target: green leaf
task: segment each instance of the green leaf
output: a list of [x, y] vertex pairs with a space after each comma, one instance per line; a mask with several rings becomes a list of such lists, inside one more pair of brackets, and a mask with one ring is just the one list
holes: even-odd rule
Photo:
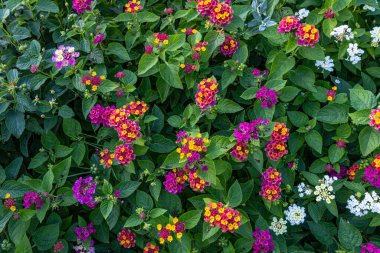
[[336, 13], [346, 8], [351, 2], [351, 0], [338, 0], [340, 1], [335, 1], [332, 7], [332, 12], [335, 13]]
[[357, 111], [353, 113], [349, 113], [349, 115], [351, 119], [353, 124], [358, 125], [368, 125], [369, 121], [369, 116], [371, 112], [370, 108], [365, 110]]
[[339, 148], [335, 145], [337, 144], [332, 144], [329, 149], [328, 152], [328, 154], [330, 161], [332, 164], [337, 162], [341, 160], [345, 153], [345, 149], [343, 148]]
[[99, 86], [98, 91], [101, 93], [106, 94], [112, 91], [114, 91], [119, 88], [121, 87], [116, 83], [109, 80], [103, 80], [101, 85]]
[[322, 62], [325, 58], [325, 55], [322, 48], [319, 44], [316, 44], [315, 47], [303, 47], [303, 46], [299, 48], [299, 52], [304, 58], [315, 61], [317, 60], [321, 60]]
[[12, 217], [13, 213], [14, 212], [9, 211], [5, 213], [0, 219], [0, 233], [2, 233], [2, 232], [6, 226], [11, 217]]
[[22, 243], [17, 244], [15, 249], [15, 253], [31, 253], [33, 252], [32, 249], [29, 239], [27, 235], [23, 235], [25, 236], [21, 239]]
[[149, 216], [152, 218], [156, 218], [159, 217], [167, 212], [167, 210], [165, 209], [159, 208], [155, 208], [153, 209], [149, 212]]
[[146, 22], [149, 23], [155, 22], [159, 20], [161, 18], [153, 13], [146, 11], [141, 11], [143, 12], [138, 12], [137, 15], [139, 22], [144, 23]]
[[324, 203], [326, 207], [329, 211], [332, 214], [336, 217], [338, 217], [339, 214], [338, 211], [337, 205], [335, 200], [331, 200], [331, 202], [329, 203], [324, 202]]
[[380, 78], [380, 67], [370, 67], [365, 70], [372, 76], [376, 78]]
[[363, 240], [360, 231], [355, 227], [342, 219], [341, 219], [339, 224], [338, 235], [339, 241], [344, 248], [348, 250], [352, 250], [357, 247], [360, 246]]
[[185, 228], [187, 229], [191, 229], [195, 227], [198, 223], [202, 215], [202, 210], [192, 210], [183, 214], [179, 217], [179, 221], [185, 223]]
[[308, 122], [308, 117], [305, 113], [297, 111], [289, 111], [287, 112], [289, 119], [293, 125], [297, 127], [301, 127], [305, 126]]
[[250, 100], [256, 97], [256, 95], [258, 88], [256, 87], [250, 87], [244, 91], [240, 97], [243, 99], [248, 100]]
[[124, 225], [124, 227], [132, 227], [140, 225], [144, 221], [135, 213], [131, 215], [126, 221]]
[[52, 171], [50, 170], [44, 175], [42, 183], [42, 190], [45, 192], [50, 192], [52, 188], [54, 179], [54, 175]]
[[233, 207], [233, 208], [238, 206], [241, 204], [242, 200], [242, 191], [240, 185], [237, 180], [232, 184], [228, 192], [227, 201], [225, 202], [229, 203], [229, 206]]
[[203, 224], [203, 228], [202, 241], [204, 241], [212, 237], [218, 233], [219, 231], [220, 233], [220, 229], [217, 227], [216, 226], [212, 227], [209, 226], [208, 223], [204, 222]]
[[323, 244], [328, 246], [329, 245], [333, 244], [333, 235], [331, 229], [331, 228], [328, 223], [324, 222], [316, 223], [309, 221], [308, 223], [310, 230], [315, 238]]
[[29, 228], [30, 222], [26, 222], [22, 220], [11, 220], [8, 225], [8, 230], [9, 236], [13, 243], [17, 244], [16, 245], [22, 242], [21, 240], [23, 239], [26, 234], [27, 229]]
[[164, 80], [171, 86], [175, 88], [182, 89], [183, 89], [183, 86], [181, 80], [179, 76], [179, 67], [169, 63], [162, 63], [164, 64], [160, 64], [159, 70], [160, 68], [160, 74], [163, 79]]
[[60, 116], [63, 118], [71, 118], [75, 115], [73, 111], [69, 106], [65, 105], [61, 107], [60, 108], [58, 114]]
[[317, 115], [317, 120], [325, 123], [332, 124], [337, 124], [346, 123], [348, 120], [348, 116], [346, 108], [342, 105], [334, 104], [328, 104], [319, 111]]
[[292, 72], [290, 76], [290, 80], [296, 85], [312, 92], [317, 92], [317, 90], [314, 85], [315, 81], [315, 76], [314, 72], [310, 69], [306, 67], [302, 66], [299, 66], [296, 70]]
[[63, 186], [66, 181], [67, 177], [68, 176], [71, 164], [71, 157], [69, 157], [67, 158], [54, 166], [53, 165], [52, 171], [54, 175], [54, 178], [56, 182], [58, 187]]
[[32, 90], [36, 90], [40, 89], [41, 86], [45, 83], [48, 78], [47, 76], [39, 74], [35, 75], [34, 75], [30, 81], [30, 85]]
[[15, 136], [16, 138], [20, 138], [21, 134], [24, 132], [25, 128], [25, 122], [24, 113], [17, 111], [10, 111], [6, 114], [5, 119], [5, 124], [9, 132]]
[[350, 89], [350, 96], [351, 106], [358, 111], [361, 110], [374, 108], [377, 104], [376, 98], [374, 94], [370, 91], [362, 89], [356, 88], [358, 89]]
[[113, 202], [110, 200], [105, 200], [101, 202], [100, 206], [100, 210], [105, 220], [106, 219], [107, 219], [111, 213], [113, 208]]
[[76, 139], [82, 131], [80, 123], [76, 120], [71, 118], [67, 119], [64, 119], [63, 122], [63, 130], [65, 134], [73, 139]]
[[170, 35], [168, 40], [169, 42], [165, 49], [168, 51], [174, 51], [182, 47], [186, 40], [186, 35], [184, 34], [176, 34], [174, 35]]
[[151, 54], [144, 54], [141, 58], [138, 65], [138, 75], [143, 75], [145, 74], [157, 64], [158, 60], [158, 56]]
[[367, 126], [368, 127], [363, 128], [359, 134], [358, 140], [359, 139], [360, 150], [363, 156], [367, 156], [368, 155], [380, 146], [380, 134], [378, 131], [371, 127]]
[[106, 51], [108, 55], [114, 55], [121, 60], [117, 62], [123, 63], [128, 61], [131, 60], [131, 59], [126, 48], [121, 44], [116, 42], [113, 42], [109, 44]]
[[50, 224], [52, 225], [47, 225], [39, 228], [34, 232], [33, 236], [33, 240], [34, 242], [37, 246], [39, 250], [43, 251], [48, 250], [53, 247], [57, 240], [59, 235], [59, 224]]
[[143, 210], [151, 210], [153, 207], [153, 201], [150, 195], [143, 191], [137, 191], [136, 198], [136, 203], [137, 207], [141, 207], [145, 209]]
[[218, 103], [216, 107], [219, 113], [235, 113], [239, 111], [243, 110], [243, 106], [242, 108], [240, 105], [233, 101], [229, 99], [221, 99]]
[[133, 194], [137, 189], [140, 185], [142, 183], [135, 181], [124, 181], [115, 186], [115, 190], [120, 190], [120, 198], [126, 198]]
[[322, 137], [319, 132], [315, 130], [311, 130], [311, 131], [305, 134], [305, 138], [306, 142], [309, 146], [310, 147], [316, 151], [321, 154], [322, 152], [323, 141]]
[[57, 4], [53, 1], [49, 0], [38, 0], [36, 5], [35, 8], [40, 11], [55, 13], [57, 13], [59, 12], [59, 8]]
[[284, 53], [280, 52], [282, 53], [278, 53], [276, 57], [274, 59], [270, 70], [269, 79], [282, 79], [282, 76], [289, 72], [295, 65], [295, 59], [292, 57], [287, 57]]

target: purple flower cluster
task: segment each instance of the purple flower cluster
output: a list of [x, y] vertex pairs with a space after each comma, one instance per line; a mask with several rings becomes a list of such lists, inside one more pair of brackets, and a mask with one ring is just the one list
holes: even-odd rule
[[262, 101], [261, 105], [263, 109], [264, 108], [272, 108], [273, 105], [277, 104], [277, 97], [276, 92], [277, 91], [268, 89], [264, 86], [263, 86], [257, 91], [256, 95], [256, 99], [258, 99]]
[[253, 253], [268, 253], [273, 251], [274, 247], [274, 243], [272, 239], [272, 237], [269, 230], [262, 230], [258, 228], [255, 228], [257, 229], [253, 232], [253, 236], [255, 240], [252, 247], [253, 249]]
[[68, 46], [60, 45], [57, 50], [55, 50], [53, 54], [52, 61], [56, 63], [56, 67], [57, 69], [61, 69], [63, 67], [72, 66], [76, 65], [76, 57], [77, 59], [80, 55], [80, 53], [79, 52], [75, 52], [75, 48], [73, 47]]
[[93, 0], [73, 0], [73, 9], [79, 14], [84, 13], [86, 11], [91, 11], [91, 4]]
[[28, 209], [30, 208], [32, 204], [35, 204], [35, 208], [38, 209], [40, 209], [44, 204], [44, 203], [38, 192], [27, 192], [25, 195], [24, 193], [23, 206]]
[[94, 242], [95, 241], [91, 240], [90, 245], [87, 249], [87, 247], [83, 242], [79, 242], [78, 245], [74, 246], [73, 247], [73, 248], [75, 252], [76, 253], [95, 253], [95, 247], [93, 247], [94, 243]]
[[380, 168], [374, 167], [370, 165], [366, 167], [364, 171], [364, 175], [363, 180], [370, 183], [373, 186], [377, 188], [380, 188]]
[[102, 43], [105, 38], [105, 35], [103, 34], [98, 34], [95, 38], [93, 42], [93, 44], [96, 44], [94, 45], [101, 43]]
[[89, 116], [90, 119], [92, 124], [101, 125], [105, 125], [103, 126], [109, 127], [109, 118], [112, 113], [116, 108], [115, 106], [109, 106], [103, 107], [102, 105], [98, 104], [94, 106], [93, 106], [90, 111]]
[[379, 248], [373, 244], [372, 243], [368, 243], [366, 244], [362, 244], [361, 247], [360, 253], [380, 253], [380, 248]]
[[83, 227], [79, 227], [79, 226], [75, 228], [75, 233], [77, 237], [77, 240], [84, 242], [87, 242], [89, 236], [94, 233], [96, 232], [96, 230], [93, 223], [89, 223], [88, 225]]
[[238, 143], [239, 142], [250, 142], [251, 137], [252, 138], [256, 140], [259, 139], [259, 133], [264, 130], [263, 127], [264, 126], [270, 123], [268, 119], [264, 120], [260, 118], [257, 119], [251, 122], [244, 122], [239, 124], [239, 128], [234, 130], [234, 136]]
[[338, 179], [342, 179], [346, 177], [347, 175], [348, 168], [347, 167], [343, 165], [339, 165], [340, 167], [340, 171], [338, 174], [337, 170], [336, 172], [332, 164], [328, 163], [325, 167], [326, 172], [328, 173], [330, 177], [337, 177]]
[[180, 193], [186, 188], [185, 184], [188, 178], [187, 173], [186, 175], [185, 170], [181, 169], [175, 169], [171, 172], [168, 172], [165, 176], [165, 180], [163, 183], [166, 191], [167, 191], [172, 194], [176, 194]]
[[77, 199], [80, 204], [85, 204], [90, 207], [93, 208], [95, 207], [96, 203], [93, 196], [95, 193], [96, 188], [97, 184], [95, 180], [94, 182], [92, 177], [90, 177], [83, 179], [81, 176], [74, 184], [72, 188], [73, 189], [74, 193], [73, 197]]

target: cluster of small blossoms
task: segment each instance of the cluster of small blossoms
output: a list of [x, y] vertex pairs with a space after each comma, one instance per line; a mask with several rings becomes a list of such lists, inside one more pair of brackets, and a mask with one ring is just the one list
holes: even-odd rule
[[147, 112], [149, 108], [148, 108], [147, 104], [143, 101], [131, 101], [133, 102], [128, 102], [130, 103], [125, 106], [126, 110], [132, 115], [141, 116]]
[[252, 246], [253, 250], [253, 253], [269, 253], [273, 252], [274, 248], [274, 243], [272, 237], [269, 230], [261, 230], [260, 228], [256, 228], [254, 232], [253, 233], [254, 242]]
[[334, 65], [335, 67], [333, 59], [332, 60], [330, 56], [326, 56], [325, 58], [326, 59], [322, 61], [318, 60], [316, 61], [315, 66], [322, 69], [327, 71], [330, 72], [334, 71]]
[[189, 176], [188, 180], [189, 182], [190, 188], [197, 192], [204, 192], [205, 187], [212, 185], [208, 182], [207, 182], [199, 177], [196, 170], [190, 170], [189, 172]]
[[42, 208], [41, 207], [45, 204], [44, 203], [41, 197], [41, 194], [37, 192], [27, 192], [23, 197], [23, 206], [27, 209], [29, 209], [34, 203], [35, 205], [35, 207], [37, 210]]
[[193, 35], [197, 33], [197, 30], [193, 28], [184, 28], [180, 30], [182, 31], [181, 32], [185, 33], [187, 35]]
[[347, 175], [348, 168], [343, 165], [339, 165], [340, 170], [339, 173], [335, 170], [333, 165], [328, 163], [327, 165], [326, 163], [325, 169], [329, 176], [332, 177], [337, 177], [338, 179], [342, 179], [348, 176]]
[[271, 167], [270, 167], [262, 174], [261, 178], [262, 182], [261, 183], [261, 189], [259, 194], [263, 197], [268, 201], [271, 202], [276, 200], [280, 198], [281, 196], [281, 188], [282, 178], [281, 173], [278, 172], [275, 168]]
[[376, 188], [380, 188], [380, 155], [376, 155], [374, 160], [371, 164], [366, 167], [364, 171], [364, 175], [363, 179], [365, 182], [369, 182], [370, 184]]
[[310, 186], [305, 184], [306, 183], [301, 182], [297, 187], [297, 189], [298, 193], [301, 198], [305, 196], [305, 195], [308, 196], [312, 194], [313, 192]]
[[298, 28], [302, 26], [300, 19], [293, 16], [286, 16], [288, 17], [284, 17], [279, 23], [278, 28], [278, 32], [281, 33], [286, 33], [295, 32]]
[[211, 202], [205, 207], [204, 212], [204, 221], [208, 223], [212, 227], [216, 226], [220, 228], [223, 233], [228, 232], [232, 233], [239, 228], [241, 224], [241, 220], [242, 216], [238, 211], [232, 208], [224, 206], [220, 201], [219, 203]]
[[295, 16], [299, 18], [301, 20], [307, 17], [308, 17], [308, 16], [310, 12], [310, 11], [304, 8], [300, 9], [297, 13], [296, 11]]
[[74, 246], [73, 247], [73, 251], [74, 249], [75, 253], [95, 253], [95, 247], [92, 246], [94, 246], [94, 242], [95, 241], [91, 240], [90, 245], [87, 247], [84, 242], [79, 242], [78, 245]]
[[209, 43], [205, 41], [203, 42], [199, 41], [201, 40], [196, 40], [196, 43], [193, 48], [194, 51], [203, 52], [204, 52], [208, 49], [206, 47], [208, 44]]
[[101, 125], [105, 125], [103, 126], [109, 127], [109, 120], [110, 116], [116, 108], [115, 106], [108, 106], [104, 107], [99, 104], [98, 104], [94, 106], [93, 106], [90, 111], [89, 116], [90, 119], [92, 124]]
[[77, 199], [80, 204], [85, 204], [91, 208], [94, 208], [96, 204], [95, 200], [93, 195], [95, 194], [97, 183], [92, 177], [84, 178], [80, 177], [80, 178], [76, 180], [72, 188], [73, 189], [74, 193], [73, 197]]
[[129, 1], [129, 2], [125, 4], [125, 12], [131, 13], [135, 13], [143, 9], [142, 5], [141, 7], [141, 2], [137, 0], [133, 0]]
[[109, 149], [105, 149], [99, 152], [100, 162], [100, 163], [108, 168], [110, 168], [112, 166], [115, 155], [108, 150]]
[[337, 88], [338, 87], [334, 86], [330, 89], [332, 90], [327, 90], [326, 95], [328, 101], [333, 101], [336, 97], [336, 92]]
[[157, 227], [159, 239], [160, 244], [164, 244], [167, 240], [169, 243], [173, 241], [174, 236], [178, 239], [182, 238], [183, 234], [185, 230], [185, 223], [183, 222], [179, 222], [178, 218], [174, 217], [172, 222], [173, 224], [168, 223], [164, 226], [161, 225], [163, 224], [158, 224]]
[[260, 118], [256, 119], [251, 122], [244, 122], [240, 123], [238, 129], [234, 129], [234, 136], [238, 143], [245, 142], [251, 142], [251, 139], [258, 140], [259, 138], [259, 134], [263, 131], [265, 130], [265, 126], [269, 124], [269, 120], [264, 120]]
[[52, 57], [52, 61], [56, 63], [56, 67], [57, 69], [61, 69], [63, 67], [70, 66], [68, 65], [72, 66], [76, 65], [76, 57], [77, 59], [80, 55], [79, 52], [75, 52], [75, 48], [70, 46], [68, 46], [60, 45], [57, 50], [55, 50]]
[[357, 43], [349, 43], [349, 46], [347, 50], [348, 55], [347, 60], [351, 62], [352, 64], [356, 64], [361, 61], [361, 55], [364, 54], [364, 50], [363, 50], [360, 48], [359, 48]]
[[336, 13], [333, 13], [331, 8], [328, 9], [328, 10], [324, 12], [324, 18], [327, 19], [331, 19], [335, 17], [336, 15]]
[[180, 64], [180, 68], [183, 69], [184, 72], [188, 74], [191, 74], [193, 71], [197, 70], [197, 65], [194, 65], [189, 63], [183, 64], [184, 63]]
[[370, 6], [366, 4], [363, 6], [363, 10], [367, 10], [373, 12], [377, 9], [376, 8], [372, 6]]
[[86, 11], [91, 11], [91, 4], [93, 0], [73, 0], [72, 5], [73, 3], [73, 9], [79, 14], [84, 13]]
[[165, 45], [167, 45], [169, 42], [169, 36], [167, 34], [163, 33], [155, 33], [153, 34], [155, 38], [154, 41], [155, 44], [159, 44], [161, 43]]
[[118, 235], [117, 239], [120, 245], [124, 248], [131, 248], [135, 246], [136, 240], [135, 242], [136, 235], [134, 232], [129, 229], [123, 228], [118, 234]]
[[105, 38], [105, 35], [103, 34], [99, 34], [97, 35], [96, 35], [93, 41], [93, 43], [94, 45], [102, 43]]
[[63, 245], [62, 241], [59, 241], [55, 243], [53, 247], [53, 249], [54, 253], [62, 252], [64, 248], [64, 243]]
[[320, 34], [319, 36], [319, 31], [314, 25], [304, 24], [306, 25], [302, 25], [297, 31], [295, 35], [298, 37], [298, 42], [297, 40], [298, 45], [305, 46], [309, 46], [314, 47], [315, 45], [319, 40]]
[[360, 253], [380, 253], [380, 248], [376, 246], [372, 243], [368, 242], [370, 243], [364, 244], [362, 244], [361, 247]]
[[143, 250], [144, 250], [143, 253], [159, 253], [160, 248], [158, 247], [160, 246], [157, 246], [151, 243], [147, 243]]
[[342, 25], [338, 27], [336, 27], [331, 31], [330, 36], [334, 37], [336, 41], [340, 42], [344, 40], [350, 40], [354, 38], [354, 35], [351, 28], [347, 25]]
[[227, 36], [224, 41], [220, 46], [220, 50], [223, 55], [226, 56], [232, 57], [232, 55], [234, 55], [238, 49], [239, 47], [239, 43], [236, 39], [229, 36]]
[[114, 157], [118, 162], [120, 164], [124, 164], [122, 165], [128, 166], [130, 162], [134, 160], [136, 156], [135, 155], [133, 152], [133, 146], [126, 143], [116, 146], [116, 151], [115, 149]]
[[303, 223], [304, 223], [306, 215], [305, 208], [300, 206], [298, 206], [295, 204], [291, 205], [284, 211], [284, 212], [287, 221], [292, 225], [299, 225]]
[[219, 3], [219, 0], [198, 0], [197, 5], [197, 11], [203, 16], [208, 16], [210, 22], [219, 26], [223, 26], [223, 27], [230, 23], [233, 18], [233, 12], [232, 8], [227, 2], [221, 3]]
[[249, 152], [248, 143], [244, 142], [238, 142], [238, 143], [234, 145], [231, 152], [231, 156], [235, 157], [237, 160], [242, 161], [246, 160], [248, 156]]
[[198, 133], [195, 138], [190, 135], [192, 134], [190, 134], [185, 131], [180, 131], [177, 135], [177, 140], [176, 142], [182, 146], [175, 151], [180, 154], [180, 158], [181, 160], [185, 158], [186, 158], [189, 163], [193, 163], [197, 161], [201, 158], [201, 152], [206, 152], [207, 150], [206, 143], [207, 145], [210, 141], [206, 138], [202, 138], [202, 134]]
[[380, 27], [378, 26], [379, 27], [375, 27], [370, 31], [370, 35], [372, 39], [371, 44], [374, 47], [378, 47], [380, 40]]
[[256, 99], [261, 100], [261, 107], [264, 108], [269, 108], [269, 109], [273, 107], [273, 105], [277, 104], [277, 95], [275, 90], [273, 90], [269, 89], [264, 86], [263, 86], [257, 91], [256, 95]]
[[335, 194], [332, 185], [338, 178], [336, 177], [331, 177], [327, 175], [325, 175], [323, 179], [318, 181], [320, 184], [316, 186], [314, 192], [313, 192], [316, 197], [316, 201], [319, 202], [323, 200], [324, 201], [328, 204], [332, 203], [331, 202], [331, 200], [335, 199]]
[[[210, 185], [210, 183], [203, 180], [203, 179], [199, 178], [198, 174], [196, 173], [197, 169], [190, 169], [188, 165], [181, 169], [173, 169], [173, 171], [166, 174], [164, 183], [165, 189], [169, 192], [173, 194], [177, 194], [182, 192], [186, 187], [186, 182], [189, 182], [191, 188], [195, 191], [203, 192], [205, 187]], [[203, 166], [207, 168], [203, 170], [205, 170], [209, 169], [205, 166]]]
[[196, 105], [199, 106], [202, 111], [206, 110], [211, 107], [215, 105], [216, 97], [218, 93], [218, 85], [217, 81], [212, 78], [206, 78], [208, 79], [203, 79], [197, 86], [198, 90], [195, 96]]
[[4, 202], [4, 207], [5, 205], [6, 209], [8, 209], [13, 212], [16, 211], [16, 205], [15, 207], [17, 200], [14, 198], [12, 198], [10, 193], [6, 193]]
[[371, 112], [369, 116], [369, 126], [373, 127], [375, 129], [380, 132], [380, 106], [375, 109], [371, 110]]
[[271, 224], [269, 228], [271, 230], [276, 234], [274, 235], [281, 235], [287, 233], [287, 221], [282, 218], [278, 219], [277, 217], [273, 217]]
[[380, 196], [374, 191], [370, 192], [372, 193], [366, 192], [363, 199], [359, 200], [357, 196], [353, 195], [351, 195], [349, 199], [347, 201], [347, 206], [346, 206], [349, 211], [356, 216], [360, 216], [358, 217], [364, 216], [370, 212], [380, 214]]
[[288, 153], [286, 141], [288, 140], [289, 136], [289, 131], [283, 123], [276, 123], [276, 124], [272, 133], [270, 141], [267, 144], [265, 150], [267, 155], [271, 160], [276, 161], [278, 160]]
[[92, 70], [91, 75], [87, 74], [84, 76], [83, 76], [81, 80], [82, 84], [87, 85], [85, 86], [90, 86], [92, 91], [96, 92], [98, 88], [101, 84], [103, 79], [104, 81], [105, 77], [104, 75], [98, 76], [97, 75], [97, 74], [94, 70], [93, 72]]
[[74, 231], [76, 235], [77, 239], [78, 240], [83, 242], [87, 242], [88, 239], [91, 235], [92, 234], [96, 232], [96, 230], [93, 223], [89, 223], [87, 226], [81, 227], [77, 226]]
[[360, 168], [360, 165], [355, 163], [356, 164], [354, 164], [348, 169], [347, 173], [348, 177], [350, 180], [354, 180], [357, 172]]

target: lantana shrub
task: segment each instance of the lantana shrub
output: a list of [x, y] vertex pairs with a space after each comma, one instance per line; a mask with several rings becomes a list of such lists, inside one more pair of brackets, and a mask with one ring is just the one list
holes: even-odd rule
[[336, 253], [351, 252], [380, 253], [380, 109], [379, 105], [380, 67], [380, 9], [377, 0], [52, 0], [2, 0], [0, 6], [0, 252], [30, 253], [35, 252], [142, 252], [146, 253], [247, 252], [261, 253], [276, 252], [294, 253], [323, 252]]

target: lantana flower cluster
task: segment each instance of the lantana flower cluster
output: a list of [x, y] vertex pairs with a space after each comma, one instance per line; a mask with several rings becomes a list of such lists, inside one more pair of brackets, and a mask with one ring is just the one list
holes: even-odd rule
[[366, 167], [364, 171], [364, 175], [363, 179], [365, 182], [369, 182], [370, 184], [376, 188], [380, 188], [380, 155], [376, 155], [372, 163]]
[[208, 79], [203, 79], [197, 86], [198, 90], [195, 96], [196, 105], [199, 106], [202, 111], [204, 111], [215, 105], [216, 99], [218, 92], [218, 85], [217, 81], [212, 78], [206, 78]]
[[144, 250], [143, 253], [158, 253], [160, 250], [159, 246], [157, 246], [151, 243], [147, 243], [143, 250]]
[[369, 116], [369, 125], [375, 129], [380, 132], [380, 106], [375, 109], [371, 110], [371, 112]]
[[239, 43], [235, 38], [228, 36], [227, 35], [224, 41], [220, 46], [220, 50], [223, 55], [226, 56], [232, 57], [232, 55], [234, 55], [238, 49], [239, 47]]
[[281, 33], [293, 33], [298, 39], [297, 43], [301, 46], [309, 46], [314, 47], [315, 45], [319, 40], [320, 34], [319, 36], [319, 31], [314, 25], [306, 24], [302, 24], [299, 18], [292, 16], [287, 16], [282, 19], [279, 23], [278, 28], [278, 32]]
[[137, 236], [133, 231], [129, 229], [123, 228], [118, 234], [118, 235], [117, 239], [120, 245], [124, 248], [130, 248], [135, 247], [136, 240], [135, 240]]
[[12, 198], [10, 193], [6, 193], [5, 196], [4, 205], [6, 209], [8, 209], [13, 212], [16, 211], [17, 208], [16, 207], [17, 200], [14, 198]]
[[75, 11], [79, 14], [81, 14], [85, 12], [86, 11], [90, 11], [92, 10], [91, 5], [93, 1], [94, 0], [73, 0], [72, 2], [72, 6]]
[[286, 141], [289, 139], [289, 130], [285, 125], [284, 123], [279, 123], [277, 122], [274, 127], [274, 129], [270, 137], [270, 141], [267, 144], [265, 150], [267, 155], [271, 160], [276, 161], [278, 160], [288, 153]]
[[354, 215], [359, 217], [367, 215], [369, 213], [373, 213], [380, 214], [380, 196], [374, 191], [370, 192], [365, 192], [364, 196], [365, 197], [360, 200], [362, 194], [351, 195], [347, 201], [347, 209]]
[[141, 2], [137, 0], [132, 0], [128, 2], [125, 5], [125, 12], [130, 13], [135, 13], [143, 9], [142, 5], [141, 7]]
[[201, 133], [198, 133], [195, 138], [189, 133], [185, 131], [180, 131], [177, 135], [177, 140], [176, 142], [182, 146], [176, 149], [177, 152], [180, 156], [180, 160], [187, 160], [188, 163], [193, 163], [197, 161], [201, 158], [201, 154], [207, 151], [207, 146], [209, 142], [209, 138], [203, 138]]
[[331, 177], [327, 175], [325, 175], [323, 179], [319, 180], [319, 185], [315, 186], [314, 195], [316, 196], [316, 200], [317, 202], [324, 201], [328, 204], [330, 204], [333, 199], [334, 201], [335, 197], [335, 193], [332, 184], [339, 178], [335, 177]]
[[272, 236], [269, 230], [263, 230], [257, 227], [253, 233], [254, 242], [252, 246], [253, 250], [253, 253], [268, 253], [273, 252], [274, 248], [274, 244]]
[[44, 202], [40, 193], [38, 192], [26, 192], [28, 193], [24, 194], [23, 201], [23, 205], [26, 209], [30, 209], [34, 204], [36, 210], [41, 209], [44, 204]]
[[281, 173], [279, 173], [275, 168], [271, 167], [270, 167], [264, 172], [263, 173], [261, 179], [262, 180], [261, 184], [261, 188], [260, 195], [270, 202], [274, 201], [280, 198], [281, 196], [281, 188], [282, 178]]
[[77, 199], [80, 204], [84, 204], [90, 207], [90, 208], [94, 208], [96, 204], [96, 202], [94, 196], [96, 190], [97, 182], [91, 177], [84, 178], [80, 177], [80, 178], [76, 180], [72, 188], [74, 192], [74, 193], [73, 197]]
[[228, 232], [232, 233], [240, 227], [241, 223], [241, 219], [242, 217], [239, 211], [227, 206], [225, 206], [220, 202], [216, 203], [211, 201], [204, 209], [204, 221], [208, 223], [212, 227], [216, 226], [220, 228], [223, 233]]
[[100, 86], [102, 82], [105, 78], [105, 75], [97, 76], [97, 74], [94, 70], [93, 72], [92, 70], [91, 75], [87, 74], [82, 77], [81, 82], [86, 86], [88, 86], [92, 89], [90, 90], [96, 92], [99, 86]]
[[174, 237], [178, 238], [176, 239], [181, 239], [185, 230], [185, 223], [183, 222], [179, 222], [179, 220], [177, 217], [173, 217], [172, 223], [169, 223], [164, 226], [162, 224], [158, 224], [157, 227], [159, 239], [160, 244], [164, 244], [167, 240], [169, 243], [173, 241]]
[[76, 60], [80, 55], [80, 53], [75, 51], [75, 47], [69, 46], [60, 45], [57, 50], [55, 50], [52, 57], [52, 61], [56, 63], [56, 68], [59, 69], [69, 66], [75, 66], [76, 64]]
[[216, 25], [221, 26], [225, 26], [231, 22], [233, 18], [233, 12], [232, 8], [228, 3], [224, 2], [219, 2], [219, 0], [198, 0], [197, 3], [197, 10], [202, 16], [206, 16], [208, 17], [210, 22]]
[[267, 87], [263, 86], [257, 91], [256, 95], [256, 99], [261, 100], [261, 107], [263, 108], [267, 108], [271, 109], [273, 106], [273, 105], [277, 104], [277, 95], [275, 90], [268, 89]]

